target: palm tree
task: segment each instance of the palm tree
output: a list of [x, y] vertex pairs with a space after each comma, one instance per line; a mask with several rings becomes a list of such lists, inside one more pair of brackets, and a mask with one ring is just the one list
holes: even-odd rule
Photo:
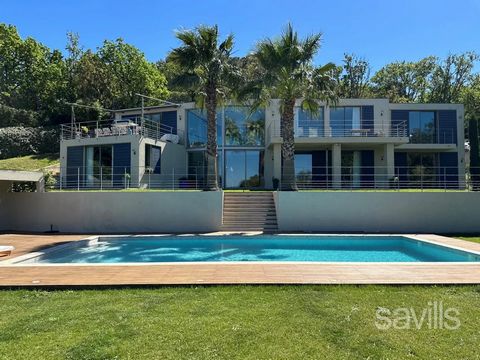
[[216, 112], [218, 102], [224, 98], [229, 90], [232, 78], [235, 74], [235, 69], [230, 58], [234, 43], [234, 38], [232, 34], [228, 35], [223, 42], [219, 42], [218, 25], [213, 26], [201, 26], [193, 30], [185, 30], [178, 32], [175, 36], [183, 43], [180, 47], [173, 49], [169, 55], [168, 60], [178, 65], [182, 72], [177, 78], [175, 83], [190, 87], [194, 87], [198, 89], [196, 101], [206, 108], [207, 116], [207, 141], [206, 150], [207, 178], [204, 190], [218, 190], [217, 147]]
[[320, 67], [313, 66], [313, 58], [320, 48], [321, 36], [320, 32], [300, 40], [297, 34], [289, 23], [279, 39], [266, 39], [258, 43], [254, 55], [261, 70], [261, 76], [249, 84], [240, 93], [240, 97], [254, 96], [253, 109], [263, 106], [271, 100], [276, 98], [280, 100], [282, 148], [282, 190], [297, 190], [295, 175], [294, 157], [295, 153], [294, 132], [294, 109], [296, 99], [301, 98], [302, 102], [301, 106], [305, 110], [315, 114], [319, 111], [318, 99], [328, 102], [335, 102], [337, 98], [333, 73], [335, 66], [332, 62]]

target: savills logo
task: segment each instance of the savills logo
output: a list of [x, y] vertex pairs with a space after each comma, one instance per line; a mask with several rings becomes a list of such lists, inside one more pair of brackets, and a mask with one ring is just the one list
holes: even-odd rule
[[420, 311], [410, 308], [405, 307], [392, 309], [380, 307], [376, 309], [376, 317], [375, 326], [381, 330], [397, 329], [401, 330], [410, 329], [423, 329], [421, 328], [455, 330], [462, 326], [459, 317], [460, 313], [458, 309], [451, 307], [445, 307], [442, 301], [428, 302], [426, 307]]

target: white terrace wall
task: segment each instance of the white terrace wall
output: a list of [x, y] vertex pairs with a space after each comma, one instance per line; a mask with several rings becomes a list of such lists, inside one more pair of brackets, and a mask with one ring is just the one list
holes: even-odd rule
[[221, 227], [222, 211], [222, 192], [216, 192], [66, 192], [49, 192], [45, 193], [8, 193], [0, 195], [0, 217], [0, 230], [41, 232], [50, 230], [50, 225], [61, 232], [92, 233], [175, 232], [201, 232], [216, 231]]
[[279, 192], [275, 194], [279, 231], [334, 232], [400, 233], [480, 233], [480, 193], [464, 192], [414, 192], [410, 193], [402, 192], [358, 192]]

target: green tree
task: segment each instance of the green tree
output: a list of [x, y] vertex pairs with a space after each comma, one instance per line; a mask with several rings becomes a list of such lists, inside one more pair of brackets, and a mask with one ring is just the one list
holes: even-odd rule
[[42, 113], [48, 123], [50, 117], [54, 117], [58, 107], [58, 99], [62, 92], [63, 86], [63, 71], [64, 63], [61, 53], [57, 50], [51, 51], [45, 46], [31, 38], [21, 39], [15, 27], [10, 25], [0, 24], [0, 103], [18, 109], [30, 110]]
[[[99, 59], [103, 64], [102, 68], [102, 72], [97, 74], [106, 77], [108, 103], [103, 104], [110, 108], [117, 108], [137, 106], [140, 104], [140, 98], [134, 94], [138, 93], [162, 99], [168, 98], [169, 94], [166, 84], [166, 78], [155, 65], [147, 61], [143, 53], [135, 47], [126, 43], [121, 38], [114, 41], [104, 41], [102, 47], [98, 49], [97, 55]], [[94, 63], [98, 59], [92, 59]]]
[[167, 59], [159, 61], [156, 64], [158, 68], [165, 76], [167, 81], [167, 85], [170, 92], [169, 100], [175, 102], [195, 102], [199, 96], [199, 90], [195, 79], [191, 79], [189, 75], [184, 73], [184, 70], [176, 63], [167, 57]]
[[343, 98], [367, 98], [370, 94], [369, 88], [370, 76], [370, 64], [365, 60], [360, 58], [353, 54], [344, 54], [343, 66], [340, 73], [338, 82], [339, 96]]
[[198, 101], [205, 105], [207, 113], [207, 144], [206, 149], [207, 179], [204, 190], [218, 190], [217, 147], [216, 112], [218, 102], [227, 95], [231, 88], [232, 78], [236, 72], [230, 58], [234, 43], [234, 37], [230, 34], [220, 43], [218, 25], [213, 26], [201, 26], [193, 30], [186, 30], [178, 32], [176, 36], [182, 42], [181, 46], [173, 50], [169, 55], [169, 60], [183, 70], [176, 80], [178, 84], [182, 83], [190, 88], [197, 88], [199, 96]]
[[480, 74], [476, 74], [470, 84], [463, 89], [460, 98], [460, 102], [464, 104], [465, 108], [465, 116], [466, 126], [468, 126], [468, 136], [470, 147], [470, 171], [472, 184], [472, 188], [477, 191], [480, 190], [480, 145], [479, 147], [480, 139], [479, 129], [480, 117]]
[[458, 102], [463, 89], [473, 80], [474, 76], [472, 72], [476, 62], [479, 60], [479, 55], [473, 52], [465, 52], [467, 53], [457, 55], [453, 54], [449, 55], [444, 61], [436, 65], [432, 74], [429, 99], [430, 102], [445, 103]]
[[294, 131], [294, 109], [296, 99], [302, 98], [302, 108], [313, 113], [317, 112], [319, 108], [318, 100], [333, 102], [337, 100], [334, 80], [332, 74], [336, 67], [332, 63], [319, 67], [313, 66], [313, 58], [320, 48], [321, 34], [316, 34], [300, 39], [289, 23], [280, 37], [275, 39], [267, 39], [258, 43], [254, 55], [261, 69], [261, 76], [246, 86], [240, 93], [241, 98], [253, 96], [254, 102], [252, 107], [255, 109], [273, 99], [280, 99], [282, 147], [282, 190], [297, 190], [294, 159], [295, 152]]
[[480, 120], [480, 74], [475, 74], [472, 78], [468, 85], [463, 88], [460, 94], [460, 103], [464, 104], [465, 108], [465, 120]]
[[430, 80], [433, 71], [436, 65], [436, 58], [432, 56], [423, 59], [417, 62], [408, 62], [404, 61], [391, 63], [385, 66], [374, 74], [371, 80], [373, 85], [372, 89], [377, 97], [384, 97], [388, 98], [393, 102], [422, 102], [426, 100], [428, 92]]

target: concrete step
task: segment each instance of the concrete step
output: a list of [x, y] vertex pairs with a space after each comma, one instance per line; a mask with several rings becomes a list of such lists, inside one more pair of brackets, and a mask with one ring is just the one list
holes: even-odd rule
[[273, 220], [271, 219], [276, 220], [277, 218], [275, 214], [265, 215], [259, 215], [243, 214], [227, 214], [229, 215], [224, 215], [224, 219], [233, 219], [256, 220]]
[[235, 211], [227, 210], [225, 211], [224, 212], [224, 218], [225, 216], [229, 216], [244, 215], [249, 215], [253, 217], [276, 216], [276, 212], [274, 210], [264, 211]]
[[273, 233], [278, 231], [278, 228], [256, 228], [236, 227], [226, 227], [221, 229], [223, 231], [240, 232], [251, 231], [255, 231], [264, 232]]
[[256, 224], [269, 225], [275, 225], [277, 224], [276, 220], [270, 221], [261, 221], [263, 220], [255, 221], [242, 220], [238, 220], [234, 219], [236, 220], [224, 220], [223, 224], [225, 225], [230, 224], [239, 224], [237, 225], [243, 224], [247, 225], [249, 224], [253, 224], [258, 225]]
[[241, 207], [250, 208], [263, 208], [261, 209], [268, 208], [275, 208], [274, 204], [256, 203], [224, 203], [224, 208], [232, 207], [233, 208], [243, 208]]
[[276, 214], [272, 213], [268, 214], [262, 214], [256, 213], [258, 214], [246, 213], [226, 213], [225, 215], [224, 213], [224, 218], [240, 218], [257, 219], [276, 218]]
[[251, 231], [274, 232], [278, 230], [275, 204], [272, 193], [259, 193], [255, 194], [245, 193], [224, 193], [223, 223], [222, 230], [227, 231]]

